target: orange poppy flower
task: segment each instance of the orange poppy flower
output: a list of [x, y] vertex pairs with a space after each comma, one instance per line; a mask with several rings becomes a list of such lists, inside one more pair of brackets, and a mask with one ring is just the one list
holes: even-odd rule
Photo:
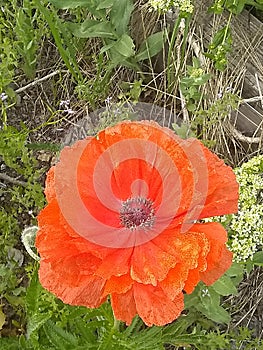
[[198, 220], [207, 217], [237, 212], [238, 186], [233, 171], [196, 139], [182, 140], [170, 130], [150, 121], [132, 122], [127, 121], [101, 131], [97, 137], [90, 137], [64, 149], [57, 165], [51, 168], [47, 176], [45, 191], [48, 203], [38, 216], [39, 229], [36, 241], [36, 245], [41, 257], [39, 275], [41, 284], [66, 303], [94, 308], [102, 304], [110, 294], [112, 307], [116, 318], [129, 324], [137, 313], [147, 325], [164, 325], [171, 322], [179, 316], [184, 307], [183, 291], [190, 294], [200, 280], [209, 285], [216, 281], [231, 265], [232, 255], [226, 247], [227, 233], [219, 223], [198, 223]]

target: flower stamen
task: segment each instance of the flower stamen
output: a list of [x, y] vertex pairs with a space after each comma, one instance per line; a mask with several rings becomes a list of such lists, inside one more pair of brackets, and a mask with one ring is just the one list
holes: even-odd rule
[[153, 202], [149, 199], [141, 197], [137, 197], [133, 198], [130, 198], [122, 202], [122, 206], [120, 212], [120, 220], [122, 225], [132, 231], [136, 230], [138, 228], [148, 230], [152, 228], [155, 220], [155, 211], [153, 207]]

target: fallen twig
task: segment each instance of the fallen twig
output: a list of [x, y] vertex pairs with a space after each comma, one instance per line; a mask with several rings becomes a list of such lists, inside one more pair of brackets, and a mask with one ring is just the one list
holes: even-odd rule
[[257, 144], [261, 142], [262, 142], [262, 137], [249, 137], [244, 135], [239, 131], [230, 123], [228, 123], [229, 130], [232, 135], [233, 136], [237, 139], [241, 141], [245, 142], [249, 144]]
[[9, 182], [13, 184], [18, 185], [25, 187], [27, 186], [27, 183], [23, 181], [18, 180], [4, 173], [0, 173], [0, 180], [3, 180]]
[[68, 72], [65, 70], [57, 70], [41, 78], [37, 79], [26, 85], [14, 91], [17, 93], [20, 93], [26, 90], [27, 89], [32, 87], [58, 74]]

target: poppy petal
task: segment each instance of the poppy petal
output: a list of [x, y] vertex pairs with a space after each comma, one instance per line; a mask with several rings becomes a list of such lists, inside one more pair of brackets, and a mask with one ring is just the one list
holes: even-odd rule
[[157, 285], [157, 282], [164, 279], [170, 269], [176, 265], [177, 259], [173, 255], [169, 254], [161, 249], [156, 245], [151, 242], [149, 242], [143, 245], [135, 247], [132, 255], [131, 264], [131, 276], [135, 281], [147, 284]]
[[134, 293], [134, 297], [137, 311], [139, 315], [142, 319], [146, 325], [150, 326], [155, 325], [160, 326], [165, 325], [171, 322], [178, 317], [181, 313], [184, 307], [183, 293], [178, 294], [172, 301], [159, 286], [155, 287], [151, 285], [146, 285], [135, 283], [133, 287]]
[[209, 241], [206, 237], [204, 233], [200, 232], [195, 232], [195, 224], [191, 228], [191, 232], [185, 233], [178, 237], [172, 242], [171, 246], [174, 246], [177, 251], [180, 258], [180, 263], [168, 272], [167, 276], [164, 281], [160, 282], [160, 285], [163, 289], [168, 295], [174, 295], [178, 294], [179, 288], [182, 292], [183, 289], [188, 292], [190, 290], [192, 291], [197, 284], [200, 280], [199, 272], [205, 270], [207, 266], [206, 258], [210, 248]]
[[[78, 165], [78, 188], [80, 196], [88, 211], [96, 221], [97, 228], [100, 223], [116, 229], [120, 229], [120, 219], [119, 214], [121, 207], [121, 202], [131, 196], [144, 194], [148, 190], [148, 197], [154, 199], [156, 210], [156, 231], [160, 231], [159, 226], [165, 227], [172, 221], [181, 222], [176, 217], [185, 214], [192, 199], [194, 178], [192, 169], [189, 165], [188, 157], [182, 145], [182, 140], [172, 133], [154, 123], [134, 122], [124, 122], [99, 133], [98, 137], [87, 144], [81, 155]], [[93, 234], [94, 228], [90, 223], [85, 226], [91, 229]], [[136, 239], [137, 245], [145, 243]], [[139, 186], [134, 186], [139, 181]], [[118, 237], [118, 245], [121, 242]], [[134, 242], [130, 240], [132, 247]], [[149, 240], [154, 237], [150, 235]], [[61, 176], [66, 172], [62, 171]], [[101, 229], [106, 228], [101, 225]], [[141, 187], [143, 182], [145, 186]]]
[[79, 280], [78, 278], [78, 283], [68, 284], [66, 279], [57, 272], [57, 270], [53, 270], [51, 264], [42, 260], [39, 271], [39, 279], [42, 286], [48, 290], [53, 293], [65, 303], [72, 305], [80, 305], [94, 308], [99, 306], [106, 300], [103, 297], [102, 293], [105, 282], [105, 280], [99, 277], [93, 276], [82, 276]]
[[56, 260], [59, 256], [70, 255], [71, 250], [76, 253], [76, 251], [81, 252], [92, 252], [93, 255], [102, 259], [111, 253], [112, 249], [94, 244], [80, 236], [74, 231], [66, 221], [61, 213], [58, 203], [55, 198], [38, 214], [38, 225], [40, 229], [38, 231], [35, 244], [40, 254], [41, 258], [47, 257], [48, 251]]
[[225, 163], [209, 150], [203, 146], [203, 150], [206, 157], [207, 166], [208, 172], [208, 190], [203, 210], [200, 214], [199, 219], [204, 218], [229, 214], [237, 212], [238, 208], [238, 184], [234, 173], [231, 167], [227, 166]]
[[213, 265], [213, 268], [208, 269], [204, 272], [200, 274], [202, 281], [207, 285], [211, 285], [218, 279], [231, 267], [233, 259], [233, 253], [228, 250], [227, 248], [223, 247], [222, 250], [220, 257], [220, 260], [215, 261]]
[[182, 263], [189, 269], [194, 269], [198, 264], [198, 260], [200, 257], [200, 252], [208, 252], [209, 246], [209, 242], [205, 235], [200, 233], [197, 234], [194, 229], [195, 225], [191, 225], [191, 231], [183, 234], [179, 232], [175, 229], [168, 229], [163, 232], [157, 237], [152, 241], [158, 246], [166, 251], [169, 251], [177, 257], [177, 261]]
[[198, 268], [191, 270], [188, 271], [188, 275], [183, 288], [184, 291], [189, 294], [193, 292], [194, 289], [200, 281], [200, 273]]
[[227, 233], [221, 224], [214, 222], [213, 223], [199, 224], [198, 230], [204, 232], [210, 243], [210, 248], [209, 252], [207, 256], [207, 269], [200, 273], [201, 278], [207, 285], [211, 285], [229, 269], [232, 264], [233, 253], [228, 250], [226, 246], [227, 238]]
[[136, 315], [137, 313], [136, 306], [133, 294], [133, 289], [129, 289], [126, 293], [119, 294], [113, 293], [111, 296], [111, 303], [115, 317], [119, 320], [124, 321], [127, 325], [131, 325], [132, 320]]
[[170, 295], [168, 296], [172, 299], [174, 299], [184, 288], [185, 281], [188, 277], [189, 269], [182, 264], [177, 264], [176, 266], [169, 271], [166, 277], [163, 281], [159, 282], [159, 286], [162, 288], [166, 295]]
[[125, 274], [127, 275], [117, 276], [113, 276], [108, 279], [105, 285], [104, 291], [103, 295], [106, 296], [115, 293], [119, 294], [123, 294], [127, 292], [132, 286], [134, 282], [131, 278], [129, 274]]
[[204, 233], [210, 244], [210, 248], [206, 259], [207, 263], [207, 267], [206, 270], [200, 273], [201, 278], [205, 283], [209, 285], [215, 282], [219, 277], [223, 275], [231, 265], [232, 263], [232, 253], [228, 250], [226, 246], [227, 238], [227, 233], [221, 224], [214, 222], [210, 223], [202, 224], [195, 224], [195, 231]]
[[47, 173], [46, 177], [45, 186], [45, 194], [47, 201], [47, 202], [51, 202], [56, 196], [55, 189], [55, 166], [52, 166]]
[[102, 277], [106, 279], [110, 278], [112, 276], [120, 276], [126, 274], [131, 271], [130, 270], [130, 262], [133, 251], [133, 248], [125, 248], [121, 249], [118, 249], [114, 250], [114, 252], [104, 257], [104, 258], [102, 262], [98, 268], [96, 272], [97, 275]]

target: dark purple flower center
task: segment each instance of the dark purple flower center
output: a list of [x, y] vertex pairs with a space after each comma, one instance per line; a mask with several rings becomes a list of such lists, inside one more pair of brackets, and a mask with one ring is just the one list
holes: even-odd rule
[[138, 228], [146, 230], [151, 229], [154, 223], [155, 219], [155, 211], [153, 207], [153, 202], [149, 199], [141, 197], [137, 197], [133, 198], [130, 198], [123, 202], [122, 201], [122, 206], [120, 212], [120, 220], [122, 225], [130, 230], [134, 230]]

